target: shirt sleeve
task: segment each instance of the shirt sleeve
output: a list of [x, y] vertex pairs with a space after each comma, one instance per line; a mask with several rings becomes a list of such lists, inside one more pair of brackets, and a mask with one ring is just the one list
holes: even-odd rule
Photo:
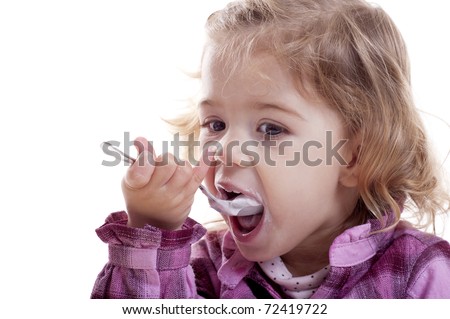
[[108, 244], [109, 254], [109, 260], [97, 277], [92, 293], [90, 298], [172, 298], [198, 298], [194, 275], [190, 265], [191, 245], [199, 240], [207, 232], [202, 226], [188, 217], [181, 230], [173, 231], [167, 231], [148, 225], [143, 228], [133, 228], [127, 226], [127, 215], [124, 211], [110, 214], [106, 220], [105, 224], [96, 230], [97, 234], [101, 240]]
[[450, 298], [450, 246], [448, 242], [444, 241], [441, 241], [431, 246], [420, 256], [415, 265], [415, 270], [413, 271], [416, 275], [411, 278], [411, 284], [408, 293], [409, 298], [430, 298], [434, 299], [443, 298]]

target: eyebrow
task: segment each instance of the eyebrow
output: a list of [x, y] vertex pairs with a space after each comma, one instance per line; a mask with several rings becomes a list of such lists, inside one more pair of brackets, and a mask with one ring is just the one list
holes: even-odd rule
[[254, 107], [261, 110], [268, 109], [274, 109], [290, 115], [292, 115], [301, 119], [305, 121], [307, 121], [305, 117], [300, 113], [297, 111], [283, 105], [281, 105], [277, 103], [255, 103]]
[[[297, 111], [278, 103], [265, 103], [257, 102], [252, 105], [252, 108], [261, 110], [270, 109], [268, 110], [273, 109], [287, 114], [293, 116], [300, 118], [302, 120], [307, 121], [307, 120], [302, 114]], [[220, 108], [220, 104], [218, 104], [211, 100], [207, 99], [204, 99], [199, 101], [198, 105], [201, 107], [214, 107], [219, 106]]]
[[198, 106], [210, 106], [208, 107], [214, 106], [214, 104], [211, 100], [207, 99], [203, 99], [198, 102]]

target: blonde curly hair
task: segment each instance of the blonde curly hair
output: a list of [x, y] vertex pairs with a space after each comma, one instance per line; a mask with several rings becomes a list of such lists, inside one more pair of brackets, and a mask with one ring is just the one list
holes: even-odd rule
[[[425, 131], [411, 94], [409, 62], [406, 47], [401, 35], [390, 17], [380, 8], [359, 0], [244, 0], [233, 2], [210, 16], [206, 22], [207, 41], [206, 46], [213, 46], [219, 59], [236, 72], [258, 51], [264, 51], [276, 57], [279, 62], [287, 66], [298, 81], [298, 89], [306, 98], [322, 100], [340, 113], [350, 136], [359, 136], [361, 146], [357, 162], [360, 168], [359, 183], [360, 198], [353, 217], [362, 221], [375, 217], [381, 221], [385, 229], [395, 226], [401, 218], [402, 211], [407, 210], [417, 217], [416, 225], [424, 227], [434, 225], [436, 214], [449, 212], [449, 194], [444, 189], [440, 168], [432, 157]], [[197, 113], [194, 105], [192, 110], [171, 122], [175, 130], [185, 135], [198, 132], [199, 126]], [[385, 212], [392, 212], [393, 217], [386, 223]]]

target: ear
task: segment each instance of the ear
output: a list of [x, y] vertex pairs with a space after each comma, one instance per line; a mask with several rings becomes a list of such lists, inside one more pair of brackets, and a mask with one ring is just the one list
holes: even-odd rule
[[340, 177], [339, 178], [339, 182], [342, 186], [350, 188], [356, 187], [358, 185], [359, 171], [359, 166], [358, 161], [361, 148], [361, 140], [359, 134], [355, 134], [352, 139], [348, 140], [347, 146], [344, 157], [347, 164], [341, 167]]

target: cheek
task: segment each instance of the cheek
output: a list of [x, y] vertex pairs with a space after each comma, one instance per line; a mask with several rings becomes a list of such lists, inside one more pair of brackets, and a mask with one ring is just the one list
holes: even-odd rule
[[275, 145], [271, 145], [269, 153], [265, 148], [262, 156], [263, 162], [273, 167], [290, 169], [294, 167], [315, 167], [326, 163], [326, 146], [324, 141], [319, 139], [309, 138], [311, 139], [291, 140], [286, 140], [279, 142]]
[[326, 199], [334, 198], [337, 188], [339, 174], [337, 168], [332, 166], [325, 166], [309, 167], [303, 164], [300, 164], [294, 167], [286, 167], [282, 168], [278, 167], [266, 172], [262, 178], [265, 192], [269, 205], [275, 207], [283, 207], [283, 209], [290, 209], [299, 206], [307, 207], [312, 209], [320, 206]]

